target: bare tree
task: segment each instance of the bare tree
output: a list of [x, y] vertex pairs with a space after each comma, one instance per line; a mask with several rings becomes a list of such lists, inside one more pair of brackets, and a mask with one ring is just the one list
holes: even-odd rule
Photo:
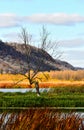
[[41, 48], [51, 55], [54, 59], [60, 59], [62, 57], [63, 53], [60, 49], [60, 42], [58, 41], [53, 41], [49, 39], [49, 36], [50, 34], [45, 27], [44, 25], [42, 28], [42, 30], [40, 34]]
[[[27, 66], [27, 71], [26, 69], [27, 73], [25, 74], [26, 73], [22, 73], [20, 74], [24, 75], [25, 78], [17, 82], [18, 83], [24, 80], [25, 79], [27, 79], [28, 80], [30, 85], [32, 86], [32, 84], [34, 84], [36, 89], [37, 94], [38, 96], [40, 95], [39, 88], [39, 84], [38, 80], [39, 78], [37, 74], [38, 74], [41, 69], [42, 65], [44, 61], [45, 60], [41, 57], [37, 57], [37, 61], [38, 61], [36, 65], [36, 68], [32, 71], [30, 70], [32, 70], [31, 66], [31, 62], [30, 58], [32, 54], [31, 51], [31, 46], [32, 36], [29, 34], [28, 33], [26, 29], [27, 28], [21, 28], [21, 31], [19, 37], [20, 35], [20, 38], [22, 41], [24, 45], [24, 50], [23, 50], [24, 52], [27, 65], [26, 68]], [[49, 35], [49, 34], [44, 26], [42, 27], [42, 31], [40, 35], [40, 44], [41, 42], [40, 51], [41, 49], [42, 53], [46, 53], [46, 51], [49, 52], [49, 51], [53, 53], [50, 55], [54, 54], [55, 56], [57, 49], [57, 44], [55, 41], [54, 43], [50, 40], [48, 39]], [[45, 77], [47, 78], [47, 76], [42, 72]], [[39, 52], [39, 48], [37, 48], [38, 54]]]
[[[39, 88], [38, 78], [39, 79], [37, 76], [37, 72], [38, 73], [40, 69], [40, 65], [37, 65], [36, 70], [35, 68], [32, 72], [31, 69], [32, 69], [31, 66], [31, 59], [30, 61], [31, 53], [31, 44], [32, 36], [29, 34], [28, 33], [26, 29], [27, 28], [21, 28], [21, 32], [20, 35], [19, 35], [24, 45], [24, 53], [26, 57], [27, 69], [27, 73], [22, 75], [26, 76], [25, 77], [25, 79], [28, 79], [30, 85], [34, 84], [36, 89], [37, 95], [39, 96], [40, 95]], [[41, 60], [38, 62], [41, 63]], [[38, 52], [38, 47], [37, 50]]]

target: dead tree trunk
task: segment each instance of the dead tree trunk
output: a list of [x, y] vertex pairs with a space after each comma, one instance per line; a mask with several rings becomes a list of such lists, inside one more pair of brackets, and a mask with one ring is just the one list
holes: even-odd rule
[[39, 84], [36, 80], [35, 85], [37, 96], [40, 96], [39, 88]]

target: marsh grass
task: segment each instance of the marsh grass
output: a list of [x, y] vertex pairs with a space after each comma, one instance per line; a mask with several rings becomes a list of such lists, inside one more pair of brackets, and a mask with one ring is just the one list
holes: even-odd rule
[[[70, 70], [66, 70], [64, 71], [56, 71], [44, 72], [44, 74], [44, 75], [41, 72], [39, 72], [37, 76], [40, 78], [38, 79], [42, 79], [38, 82], [40, 82], [40, 87], [42, 88], [46, 88], [51, 87], [49, 88], [55, 87], [64, 86], [62, 87], [68, 86], [66, 87], [71, 86], [77, 86], [79, 87], [84, 86], [84, 70], [80, 70], [74, 71]], [[30, 86], [28, 80], [23, 80], [23, 82], [19, 82], [17, 85], [13, 85], [15, 84], [22, 79], [24, 79], [24, 76], [19, 74], [0, 74], [0, 88], [30, 88], [35, 86]], [[45, 78], [45, 75], [44, 77], [45, 74], [46, 76], [48, 78]]]
[[84, 81], [84, 70], [75, 70], [77, 71], [69, 70], [66, 70], [62, 71], [50, 71], [49, 75], [51, 78], [52, 79], [64, 80], [73, 81]]
[[46, 109], [27, 109], [29, 110], [25, 110], [15, 113], [9, 113], [9, 114], [5, 112], [4, 114], [4, 111], [0, 117], [0, 130], [79, 130], [80, 127], [80, 130], [84, 130], [84, 119], [79, 115], [74, 112], [72, 113], [62, 113], [56, 110], [57, 109], [52, 110]]
[[0, 108], [13, 107], [18, 107], [16, 108], [21, 107], [75, 107], [73, 108], [78, 107], [84, 107], [84, 95], [83, 90], [84, 88], [81, 88], [79, 92], [79, 87], [78, 89], [76, 88], [70, 89], [72, 88], [68, 89], [63, 87], [61, 88], [54, 88], [49, 90], [51, 91], [46, 92], [42, 92], [39, 98], [38, 96], [37, 96], [35, 92], [29, 92], [23, 93], [17, 92], [13, 93], [7, 92], [9, 93], [0, 92]]

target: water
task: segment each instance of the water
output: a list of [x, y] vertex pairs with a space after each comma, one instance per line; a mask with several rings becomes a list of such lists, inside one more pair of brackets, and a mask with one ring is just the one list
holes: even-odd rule
[[[15, 92], [19, 92], [23, 93], [28, 92], [36, 92], [36, 89], [34, 88], [29, 88], [23, 89], [25, 88], [21, 89], [23, 88], [11, 89], [13, 88], [9, 89], [11, 88], [3, 89], [1, 87], [0, 92], [12, 92], [10, 93]], [[42, 92], [47, 92], [51, 89], [49, 88], [39, 88], [39, 91]]]

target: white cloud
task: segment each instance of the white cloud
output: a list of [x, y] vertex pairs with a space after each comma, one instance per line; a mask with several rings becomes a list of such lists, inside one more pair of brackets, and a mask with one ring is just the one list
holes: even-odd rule
[[1, 35], [3, 37], [1, 38], [5, 40], [3, 41], [12, 42], [18, 42], [19, 38], [19, 33], [13, 32], [9, 32]]
[[64, 60], [69, 62], [70, 63], [75, 66], [84, 67], [84, 59], [83, 61], [84, 57], [84, 39], [80, 38], [81, 39], [76, 39], [66, 40], [62, 41], [61, 44], [62, 48], [60, 49], [62, 49], [64, 53], [63, 54], [63, 58]]
[[79, 50], [81, 49], [77, 50], [66, 50], [63, 55], [63, 59], [66, 61], [67, 61], [71, 64], [75, 66], [82, 67], [84, 68], [84, 59], [83, 61], [84, 57], [84, 50]]
[[84, 68], [84, 61], [82, 60], [76, 60], [76, 59], [68, 61], [76, 67], [80, 67]]
[[62, 47], [67, 48], [72, 48], [70, 49], [75, 48], [84, 48], [84, 39], [82, 38], [75, 38], [77, 39], [64, 40], [60, 42]]
[[3, 13], [5, 14], [0, 14], [0, 27], [10, 27], [22, 25], [22, 21], [24, 24], [29, 22], [36, 23], [42, 23], [46, 24], [45, 23], [49, 24], [60, 25], [67, 25], [65, 26], [74, 25], [80, 23], [84, 23], [84, 16], [81, 16], [77, 14], [73, 14], [59, 13], [43, 14], [35, 14], [28, 16], [19, 16], [15, 14], [9, 13]]
[[21, 22], [22, 18], [14, 14], [8, 13], [3, 13], [5, 14], [0, 14], [0, 27], [8, 27], [19, 26]]
[[75, 24], [84, 22], [84, 16], [80, 16], [79, 14], [73, 14], [59, 13], [44, 14], [42, 14], [38, 13], [40, 14], [34, 14], [30, 16], [27, 16], [26, 19], [29, 23], [30, 20], [30, 22], [41, 23], [46, 23], [60, 25], [75, 25]]
[[77, 60], [83, 60], [84, 58], [84, 50], [66, 50], [66, 52], [65, 52], [69, 58], [70, 56], [72, 60], [77, 59], [75, 60], [79, 59]]

